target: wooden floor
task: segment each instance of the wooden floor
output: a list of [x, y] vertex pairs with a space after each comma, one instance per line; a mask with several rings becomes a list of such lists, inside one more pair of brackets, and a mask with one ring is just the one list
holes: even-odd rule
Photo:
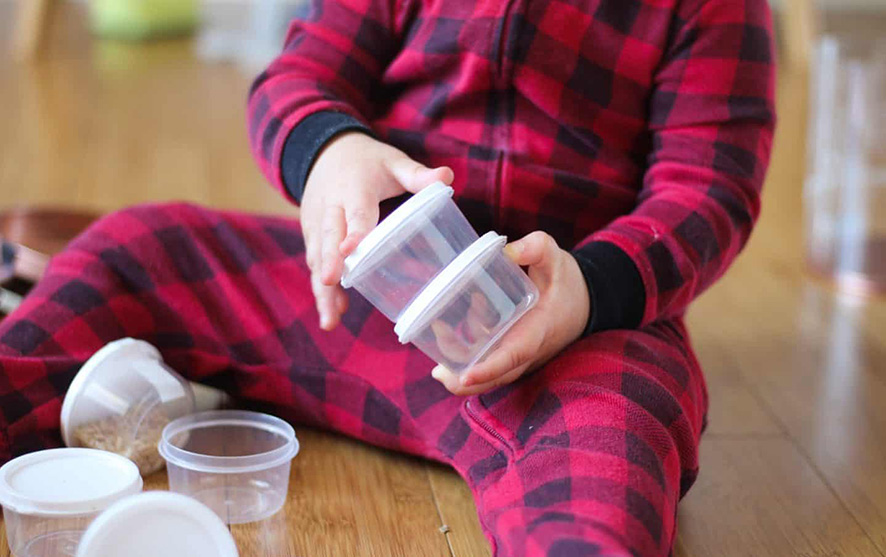
[[[694, 305], [689, 318], [696, 346], [708, 377], [712, 403], [709, 429], [702, 443], [702, 474], [681, 507], [677, 556], [885, 556], [886, 548], [886, 303], [839, 297], [804, 274], [801, 231], [805, 100], [805, 79], [799, 72], [783, 67], [780, 85], [780, 129], [765, 197], [764, 216], [748, 250], [728, 276]], [[142, 47], [90, 44], [82, 29], [82, 17], [72, 12], [56, 20], [48, 58], [33, 67], [17, 67], [0, 60], [0, 207], [38, 203], [108, 210], [147, 200], [186, 199], [216, 206], [294, 215], [294, 211], [264, 184], [248, 155], [243, 109], [248, 79], [234, 68], [197, 62], [186, 43], [160, 43]], [[334, 436], [301, 429], [302, 453], [296, 458], [285, 512], [262, 524], [233, 527], [242, 556], [400, 555], [405, 556], [488, 556], [468, 490], [457, 476], [437, 466], [377, 450]], [[150, 479], [149, 488], [165, 488], [165, 476]], [[0, 37], [9, 36], [2, 27], [9, 18], [0, 14]], [[8, 556], [0, 540], [0, 557]]]

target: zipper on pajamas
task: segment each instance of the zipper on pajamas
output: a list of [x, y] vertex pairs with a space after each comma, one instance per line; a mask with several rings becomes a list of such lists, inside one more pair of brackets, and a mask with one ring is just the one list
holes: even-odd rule
[[468, 399], [465, 404], [465, 408], [468, 415], [474, 423], [481, 427], [485, 432], [498, 441], [506, 448], [511, 451], [514, 451], [504, 436], [497, 431], [479, 415], [471, 403], [471, 399]]
[[505, 7], [497, 43], [496, 61], [495, 66], [497, 77], [504, 78], [504, 70], [506, 55], [506, 50], [508, 43], [508, 36], [510, 32], [512, 11], [517, 0], [508, 0]]

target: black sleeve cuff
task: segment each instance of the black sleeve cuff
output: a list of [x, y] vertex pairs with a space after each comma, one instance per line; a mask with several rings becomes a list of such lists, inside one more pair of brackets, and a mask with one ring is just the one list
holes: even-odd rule
[[327, 111], [312, 114], [299, 123], [290, 133], [286, 140], [281, 159], [281, 169], [283, 181], [287, 191], [300, 204], [308, 175], [318, 155], [325, 145], [332, 139], [343, 132], [357, 130], [371, 135], [370, 129], [356, 119], [344, 113]]
[[583, 274], [588, 287], [591, 303], [591, 314], [584, 336], [600, 331], [616, 329], [633, 329], [638, 327], [642, 321], [646, 299], [645, 288], [639, 271], [631, 258], [614, 244], [607, 242], [593, 242], [572, 252]]

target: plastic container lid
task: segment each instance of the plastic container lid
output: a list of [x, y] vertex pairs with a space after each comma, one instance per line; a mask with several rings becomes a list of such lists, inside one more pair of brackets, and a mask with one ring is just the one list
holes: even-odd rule
[[365, 261], [381, 246], [388, 237], [395, 233], [416, 213], [434, 201], [447, 197], [452, 198], [455, 190], [441, 182], [435, 182], [412, 196], [378, 224], [359, 244], [352, 254], [347, 257], [344, 262], [344, 271], [341, 285], [348, 289], [353, 283], [356, 276], [355, 271]]
[[457, 287], [463, 280], [472, 276], [471, 270], [479, 270], [475, 263], [482, 262], [502, 248], [506, 244], [507, 238], [494, 232], [488, 232], [472, 244], [460, 254], [431, 281], [415, 298], [403, 312], [397, 322], [394, 329], [401, 343], [406, 344], [427, 325], [427, 319], [433, 317], [433, 309], [451, 302], [460, 292]]
[[[128, 338], [109, 343], [93, 355], [84, 365], [72, 381], [64, 400], [61, 412], [61, 433], [66, 446], [74, 445], [73, 432], [82, 424], [100, 417], [95, 414], [96, 410], [121, 414], [126, 412], [133, 401], [123, 399], [102, 386], [118, 381], [121, 368], [136, 365], [138, 373], [156, 390], [161, 402], [171, 399], [180, 398], [183, 390], [189, 391], [190, 387], [164, 367], [161, 354], [154, 346], [144, 341]], [[99, 399], [105, 409], [96, 409], [94, 402]], [[193, 400], [193, 392], [186, 392], [188, 396]], [[84, 401], [91, 403], [86, 406], [79, 404]], [[88, 391], [90, 396], [84, 396]]]
[[[283, 420], [274, 416], [250, 411], [230, 410], [218, 410], [199, 413], [176, 419], [164, 428], [158, 451], [167, 462], [193, 471], [213, 473], [246, 473], [268, 469], [291, 461], [299, 451], [299, 444], [292, 426]], [[282, 443], [274, 449], [264, 452], [239, 456], [218, 456], [198, 453], [181, 448], [173, 441], [177, 436], [186, 434], [202, 428], [220, 428], [222, 427], [242, 427], [267, 432], [279, 437]]]
[[129, 497], [114, 504], [99, 516], [89, 527], [81, 540], [76, 557], [238, 557], [238, 550], [230, 532], [218, 516], [207, 507], [196, 500], [180, 494], [156, 491]]
[[140, 492], [143, 485], [137, 466], [126, 458], [109, 452], [83, 448], [65, 448], [46, 450], [28, 454], [10, 461], [0, 469], [0, 504], [6, 508], [22, 514], [42, 516], [67, 516], [87, 514], [101, 511], [120, 499]]

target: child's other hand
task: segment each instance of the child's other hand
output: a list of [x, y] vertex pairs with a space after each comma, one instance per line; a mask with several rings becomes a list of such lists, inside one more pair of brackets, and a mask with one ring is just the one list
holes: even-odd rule
[[479, 394], [514, 381], [525, 373], [541, 366], [579, 338], [585, 329], [591, 310], [588, 289], [580, 268], [571, 254], [559, 248], [555, 240], [545, 232], [535, 232], [505, 247], [506, 254], [519, 265], [529, 267], [529, 275], [540, 291], [540, 301], [506, 334], [497, 348], [484, 360], [458, 376], [441, 366], [434, 368], [432, 375], [454, 394], [463, 396]]
[[320, 319], [320, 327], [331, 331], [340, 321], [341, 316], [347, 308], [347, 297], [339, 284], [342, 275], [344, 258], [352, 253], [361, 240], [377, 225], [379, 217], [379, 204], [384, 200], [409, 192], [414, 193], [437, 181], [449, 184], [453, 181], [453, 171], [446, 167], [429, 169], [411, 159], [401, 151], [359, 132], [349, 132], [338, 136], [326, 146], [316, 160], [307, 180], [301, 205], [301, 221], [306, 247], [307, 262], [312, 274], [312, 287]]

